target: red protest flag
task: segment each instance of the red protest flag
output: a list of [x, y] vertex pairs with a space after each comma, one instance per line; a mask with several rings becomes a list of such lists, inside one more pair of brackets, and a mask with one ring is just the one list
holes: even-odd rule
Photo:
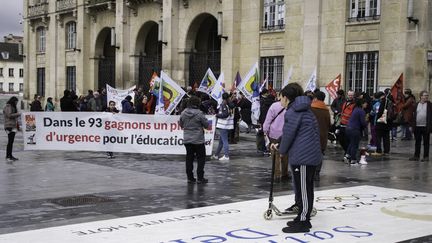
[[337, 98], [337, 92], [340, 88], [341, 84], [341, 74], [338, 75], [338, 76], [327, 85], [326, 84], [325, 88], [332, 98], [335, 99]]
[[397, 80], [392, 87], [390, 92], [391, 92], [392, 95], [395, 102], [396, 111], [399, 112], [402, 110], [402, 107], [404, 103], [403, 84], [403, 73], [401, 73], [401, 74]]

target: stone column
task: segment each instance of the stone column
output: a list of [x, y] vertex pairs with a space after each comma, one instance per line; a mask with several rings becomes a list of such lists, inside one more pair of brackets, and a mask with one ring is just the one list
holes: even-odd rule
[[315, 67], [317, 68], [317, 77], [319, 77], [319, 71], [320, 63], [319, 61], [321, 29], [320, 13], [322, 4], [321, 1], [317, 1], [311, 0], [306, 0], [303, 5], [304, 11], [304, 20], [303, 35], [303, 46], [302, 71], [302, 77], [301, 81], [303, 81], [304, 87]]
[[57, 26], [58, 26], [55, 14], [56, 9], [56, 5], [55, 1], [50, 1], [48, 9], [48, 19], [46, 36], [45, 67], [45, 99], [50, 96], [55, 96], [55, 94], [57, 83], [57, 72], [58, 52], [59, 54], [58, 45], [59, 39], [58, 34], [58, 30]]
[[[30, 78], [30, 77], [34, 77], [34, 73], [36, 73], [34, 67], [31, 67], [30, 63], [30, 60], [34, 59], [29, 55], [34, 55], [34, 51], [31, 51], [31, 46], [34, 42], [30, 41], [32, 34], [31, 26], [30, 25], [29, 20], [25, 20], [23, 21], [24, 27], [24, 33], [23, 52], [24, 56], [23, 60], [24, 76], [24, 97], [22, 97], [26, 100], [29, 100], [30, 94], [30, 81], [34, 82]], [[23, 3], [23, 16], [26, 17], [28, 16], [28, 10], [29, 0], [24, 0]]]
[[184, 70], [188, 67], [184, 60], [186, 60], [184, 51], [179, 50], [178, 42], [179, 38], [179, 1], [164, 0], [163, 5], [162, 17], [163, 25], [163, 40], [161, 41], [167, 42], [167, 45], [162, 45], [162, 70], [165, 72], [170, 71], [169, 75], [173, 78], [172, 79], [178, 82], [180, 86], [185, 86], [186, 82], [187, 83]]
[[116, 10], [115, 14], [116, 22], [115, 20], [116, 44], [116, 76], [115, 80], [117, 88], [122, 88], [126, 89], [135, 84], [133, 77], [129, 77], [129, 67], [128, 63], [129, 59], [129, 55], [131, 54], [130, 48], [130, 34], [129, 17], [128, 15], [129, 11], [125, 5], [125, 0], [116, 1]]
[[77, 49], [80, 49], [81, 51], [76, 53], [76, 81], [77, 89], [80, 94], [86, 94], [86, 90], [93, 89], [93, 84], [97, 83], [93, 74], [93, 60], [90, 55], [91, 51], [90, 50], [94, 48], [90, 42], [89, 25], [90, 27], [90, 19], [89, 15], [85, 13], [85, 8], [84, 6], [85, 0], [78, 0], [77, 15]]
[[235, 25], [242, 25], [235, 27], [241, 30], [241, 37], [235, 40], [240, 42], [239, 47], [241, 55], [241, 59], [242, 60], [238, 59], [240, 72], [243, 78], [250, 69], [255, 63], [255, 62], [259, 62], [260, 52], [260, 18], [262, 10], [262, 1], [247, 1], [247, 4], [241, 5], [241, 19], [240, 23], [232, 23]]
[[221, 69], [224, 73], [225, 81], [225, 87], [229, 90], [237, 72], [240, 68], [240, 53], [241, 31], [241, 25], [239, 24], [241, 21], [241, 11], [242, 5], [241, 0], [233, 0], [231, 1], [224, 1], [222, 2], [223, 36], [227, 36], [229, 38], [226, 40], [221, 38]]

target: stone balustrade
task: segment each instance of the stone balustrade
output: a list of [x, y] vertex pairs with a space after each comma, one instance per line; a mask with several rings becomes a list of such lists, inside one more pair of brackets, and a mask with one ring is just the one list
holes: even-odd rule
[[44, 2], [42, 3], [36, 4], [28, 7], [28, 17], [34, 17], [42, 15], [46, 15], [48, 12], [48, 2]]
[[57, 0], [56, 11], [62, 11], [66, 10], [75, 9], [77, 6], [77, 0], [59, 0], [58, 2]]

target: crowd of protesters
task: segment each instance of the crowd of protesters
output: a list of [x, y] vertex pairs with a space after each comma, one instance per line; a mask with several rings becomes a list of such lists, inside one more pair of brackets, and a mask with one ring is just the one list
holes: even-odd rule
[[[429, 137], [424, 134], [432, 130], [431, 116], [429, 110], [432, 109], [426, 91], [421, 91], [419, 103], [409, 88], [405, 90], [402, 106], [397, 107], [389, 89], [377, 92], [371, 97], [365, 92], [360, 92], [337, 90], [337, 96], [329, 107], [333, 116], [333, 121], [329, 122], [330, 111], [324, 102], [325, 94], [318, 90], [303, 93], [313, 100], [311, 109], [319, 120], [321, 148], [323, 154], [326, 149], [327, 138], [338, 141], [344, 152], [343, 161], [349, 164], [368, 164], [365, 160], [358, 161], [358, 153], [361, 140], [368, 140], [366, 149], [370, 151], [372, 156], [389, 156], [390, 150], [390, 142], [396, 140], [398, 133], [401, 133], [401, 140], [410, 140], [414, 137], [416, 141], [416, 151], [411, 160], [428, 161], [429, 157], [428, 151]], [[220, 133], [220, 142], [212, 159], [229, 160], [229, 144], [238, 143], [240, 126], [244, 127], [247, 133], [256, 129], [256, 149], [259, 154], [270, 155], [268, 143], [273, 142], [280, 137], [284, 111], [279, 101], [280, 97], [272, 90], [263, 89], [260, 93], [260, 116], [253, 120], [252, 103], [246, 96], [237, 90], [223, 95], [223, 102], [221, 106], [206, 93], [197, 91], [189, 87], [184, 90], [187, 92], [182, 101], [172, 113], [179, 115], [187, 107], [187, 103], [191, 96], [197, 96], [200, 100], [200, 110], [207, 115], [214, 115], [218, 118], [217, 127]], [[77, 96], [74, 91], [65, 90], [60, 102], [60, 111], [107, 111], [107, 93], [105, 89], [96, 91], [88, 90], [87, 95]], [[155, 114], [156, 96], [151, 92], [145, 92], [143, 88], [134, 89], [134, 97], [128, 95], [121, 103], [122, 113]], [[35, 95], [33, 101], [30, 105], [30, 111], [52, 111], [56, 109], [51, 96], [45, 101], [45, 109], [42, 108], [41, 96]], [[286, 159], [277, 154], [276, 180], [287, 180], [289, 176]], [[425, 149], [423, 158], [420, 158], [420, 144], [424, 139]], [[320, 165], [317, 170], [316, 180], [319, 180]]]
[[[216, 115], [216, 127], [219, 133], [219, 145], [210, 159], [228, 162], [230, 158], [229, 144], [238, 143], [240, 124], [248, 133], [255, 129], [256, 135], [256, 149], [259, 154], [274, 156], [275, 162], [274, 177], [276, 181], [286, 181], [292, 179], [295, 193], [295, 204], [285, 210], [297, 212], [297, 217], [287, 223], [288, 227], [283, 228], [283, 232], [289, 233], [308, 232], [311, 227], [310, 218], [313, 206], [313, 181], [319, 181], [323, 158], [329, 140], [337, 140], [343, 151], [343, 161], [350, 165], [359, 164], [366, 165], [365, 151], [370, 151], [372, 156], [390, 156], [390, 142], [396, 140], [400, 128], [402, 140], [411, 140], [414, 133], [415, 141], [415, 153], [409, 160], [427, 162], [429, 158], [430, 134], [432, 130], [432, 104], [429, 100], [429, 92], [421, 91], [418, 102], [410, 89], [405, 90], [401, 103], [397, 105], [389, 89], [377, 92], [371, 97], [365, 92], [360, 92], [337, 90], [337, 97], [328, 108], [325, 102], [326, 94], [319, 90], [305, 91], [296, 83], [290, 83], [278, 94], [273, 90], [262, 89], [260, 93], [260, 108], [258, 117], [252, 110], [252, 103], [245, 95], [237, 91], [222, 94], [222, 103], [219, 104], [206, 93], [195, 91], [190, 87], [185, 89], [187, 94], [172, 113], [180, 116], [180, 124], [184, 132], [184, 143], [186, 150], [186, 172], [188, 183], [208, 183], [204, 176], [205, 154], [204, 131], [209, 125], [205, 115]], [[103, 89], [95, 92], [89, 90], [87, 95], [78, 97], [74, 91], [65, 90], [64, 95], [60, 100], [60, 110], [76, 112], [119, 112], [114, 101], [107, 102], [107, 91]], [[121, 102], [122, 113], [155, 114], [156, 96], [140, 88], [134, 90], [134, 97], [128, 95]], [[16, 130], [17, 118], [20, 114], [16, 107], [18, 99], [13, 96], [7, 103], [3, 111], [5, 118], [5, 129], [8, 136], [6, 159], [10, 161], [19, 160], [11, 154]], [[48, 97], [44, 109], [39, 95], [35, 95], [30, 107], [30, 111], [43, 111], [50, 112], [56, 110], [52, 97]], [[193, 162], [196, 157], [198, 164], [196, 179], [193, 172]], [[114, 158], [113, 152], [107, 152], [108, 158]], [[360, 148], [362, 139], [367, 146]], [[421, 146], [423, 140], [423, 157], [421, 158]]]
[[[424, 143], [424, 153], [421, 161], [425, 162], [429, 160], [429, 135], [432, 131], [432, 108], [431, 104], [428, 100], [428, 92], [424, 91], [420, 92], [420, 99], [418, 103], [409, 88], [404, 91], [404, 98], [400, 107], [396, 106], [395, 101], [389, 89], [375, 93], [372, 98], [366, 93], [357, 93], [348, 90], [346, 98], [343, 90], [338, 90], [338, 97], [332, 102], [331, 106], [334, 116], [334, 122], [331, 131], [335, 133], [338, 140], [344, 151], [344, 161], [350, 164], [358, 164], [357, 155], [360, 140], [363, 139], [369, 141], [367, 149], [372, 151], [371, 156], [389, 156], [390, 152], [390, 142], [396, 140], [400, 127], [401, 135], [401, 140], [412, 140], [412, 131], [416, 140], [416, 151], [414, 155], [410, 160], [420, 160], [420, 151], [421, 139]], [[361, 164], [368, 164], [365, 160]], [[370, 136], [368, 132], [370, 126]]]

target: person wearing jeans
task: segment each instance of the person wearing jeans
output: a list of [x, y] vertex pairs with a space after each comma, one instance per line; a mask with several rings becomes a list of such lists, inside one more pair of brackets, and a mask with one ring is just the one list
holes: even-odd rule
[[420, 101], [417, 103], [414, 115], [413, 117], [415, 126], [413, 127], [415, 140], [415, 151], [414, 156], [408, 160], [414, 161], [418, 161], [420, 158], [421, 143], [423, 139], [424, 150], [422, 162], [429, 162], [430, 133], [432, 132], [432, 103], [428, 100], [429, 96], [428, 91], [421, 91], [420, 94]]
[[[219, 144], [217, 149], [215, 153], [212, 157], [212, 159], [218, 159], [221, 161], [225, 161], [229, 160], [229, 145], [228, 140], [229, 130], [232, 130], [234, 127], [234, 121], [233, 116], [231, 110], [228, 105], [229, 94], [223, 92], [222, 98], [222, 102], [220, 106], [218, 114], [216, 114], [217, 121], [216, 128], [218, 128], [220, 136]], [[224, 151], [224, 155], [219, 158], [219, 155], [223, 147]]]
[[14, 96], [13, 95], [7, 102], [3, 110], [4, 118], [4, 128], [8, 136], [8, 140], [6, 152], [6, 161], [8, 162], [12, 162], [17, 160], [19, 160], [12, 155], [13, 146], [15, 135], [16, 132], [18, 127], [17, 120], [20, 115], [21, 114], [17, 112], [17, 108], [18, 98]]
[[347, 152], [349, 156], [347, 162], [350, 164], [357, 164], [357, 151], [358, 151], [361, 138], [362, 131], [367, 125], [366, 121], [366, 117], [363, 105], [367, 106], [367, 102], [365, 102], [361, 99], [355, 99], [355, 107], [350, 118], [346, 131], [347, 139], [349, 142]]

